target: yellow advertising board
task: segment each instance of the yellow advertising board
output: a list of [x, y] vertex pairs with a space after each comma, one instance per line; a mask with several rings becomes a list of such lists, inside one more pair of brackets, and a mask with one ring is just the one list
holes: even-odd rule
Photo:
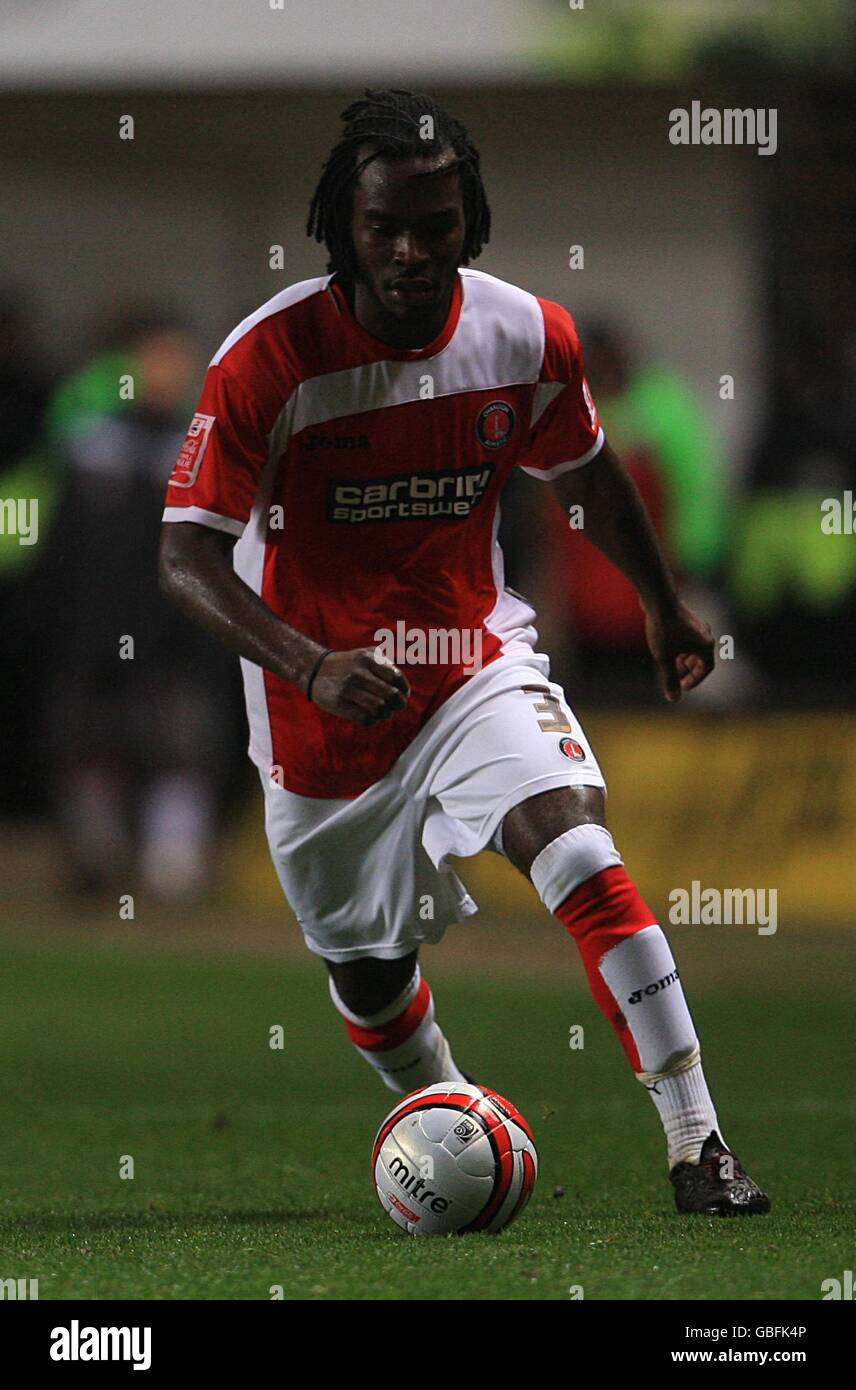
[[[850, 926], [856, 897], [856, 713], [815, 711], [761, 715], [694, 713], [685, 706], [657, 712], [583, 714], [583, 722], [608, 782], [608, 818], [615, 842], [642, 894], [665, 923], [678, 889], [697, 901], [706, 890], [777, 892], [778, 926]], [[532, 889], [493, 853], [459, 865], [462, 876], [484, 911], [507, 917], [533, 911]], [[266, 852], [260, 804], [253, 804], [240, 834], [240, 852], [230, 854], [234, 887], [245, 897], [270, 904], [280, 893]]]

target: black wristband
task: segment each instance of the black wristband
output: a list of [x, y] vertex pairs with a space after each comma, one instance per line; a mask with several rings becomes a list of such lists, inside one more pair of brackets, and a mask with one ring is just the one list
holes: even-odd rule
[[311, 700], [311, 693], [313, 684], [316, 678], [321, 665], [325, 658], [332, 653], [333, 649], [326, 649], [318, 658], [313, 668], [308, 681], [306, 691], [307, 700]]

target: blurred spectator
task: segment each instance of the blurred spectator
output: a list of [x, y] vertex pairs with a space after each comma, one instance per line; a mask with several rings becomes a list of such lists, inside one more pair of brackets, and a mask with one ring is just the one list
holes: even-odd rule
[[62, 830], [76, 886], [94, 890], [111, 885], [134, 891], [133, 867], [147, 890], [168, 899], [192, 895], [204, 887], [210, 862], [218, 805], [243, 729], [234, 716], [236, 664], [224, 650], [161, 598], [156, 575], [163, 490], [190, 419], [199, 366], [195, 344], [183, 324], [165, 315], [145, 314], [128, 326], [126, 344], [100, 355], [59, 388], [47, 412], [50, 437], [68, 474], [56, 532], [56, 617], [45, 726], [50, 749], [54, 810]]
[[[56, 482], [50, 462], [38, 446], [50, 385], [48, 372], [31, 340], [31, 314], [24, 294], [14, 290], [0, 291], [0, 530], [0, 806], [3, 813], [17, 816], [42, 809], [34, 716], [36, 697], [47, 656], [43, 633], [46, 613], [43, 556], [56, 494]], [[19, 509], [28, 534], [18, 530]]]
[[[807, 405], [805, 388], [792, 381], [793, 391], [775, 393], [774, 403], [753, 462], [752, 479], [756, 485], [741, 509], [731, 582], [741, 645], [753, 656], [766, 678], [766, 697], [772, 704], [851, 705], [853, 701], [853, 674], [856, 667], [856, 544], [853, 503], [856, 493], [856, 446], [845, 444], [840, 434], [841, 414], [830, 408], [825, 422], [822, 408], [814, 407], [815, 429], [800, 406]], [[824, 502], [835, 501], [840, 509], [840, 524], [835, 531], [825, 519]]]
[[713, 430], [691, 386], [674, 370], [662, 365], [632, 362], [624, 335], [616, 328], [598, 323], [585, 336], [589, 380], [610, 437], [619, 451], [643, 448], [660, 482], [665, 504], [663, 519], [664, 537], [672, 559], [681, 575], [697, 580], [716, 579], [726, 554], [727, 490], [723, 458]]
[[[608, 324], [596, 324], [584, 333], [587, 373], [606, 435], [633, 477], [687, 598], [710, 621], [720, 606], [716, 588], [725, 555], [727, 499], [723, 465], [712, 430], [690, 387], [668, 367], [634, 364], [622, 332]], [[573, 636], [567, 680], [577, 699], [605, 704], [645, 703], [662, 698], [645, 640], [644, 617], [634, 588], [585, 537], [584, 530], [573, 530], [552, 496], [542, 503], [549, 575], [540, 603], [557, 638], [570, 621]]]

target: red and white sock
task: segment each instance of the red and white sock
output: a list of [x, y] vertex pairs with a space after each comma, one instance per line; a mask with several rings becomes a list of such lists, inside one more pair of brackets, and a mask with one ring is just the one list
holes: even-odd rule
[[371, 1016], [362, 1017], [351, 1012], [340, 998], [331, 975], [329, 982], [331, 998], [344, 1020], [347, 1033], [360, 1054], [378, 1071], [386, 1085], [393, 1091], [404, 1094], [422, 1087], [447, 1081], [464, 1081], [465, 1077], [454, 1062], [447, 1039], [435, 1021], [433, 995], [417, 964], [412, 980], [403, 992], [386, 1008]]
[[561, 921], [577, 944], [596, 1003], [611, 1023], [634, 1073], [650, 1093], [664, 1126], [669, 1167], [680, 1161], [698, 1162], [703, 1142], [714, 1129], [723, 1137], [701, 1065], [698, 1041], [668, 942], [654, 916], [627, 875], [607, 829], [598, 825], [581, 825], [552, 841], [536, 858], [529, 874], [544, 903]]

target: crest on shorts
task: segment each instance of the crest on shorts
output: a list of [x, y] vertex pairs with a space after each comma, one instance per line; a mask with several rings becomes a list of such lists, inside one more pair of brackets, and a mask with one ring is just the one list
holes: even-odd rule
[[581, 745], [573, 739], [568, 737], [563, 737], [559, 743], [559, 750], [563, 755], [572, 760], [585, 760], [585, 751]]
[[509, 442], [515, 425], [515, 412], [509, 404], [500, 400], [495, 400], [483, 407], [476, 418], [476, 429], [477, 437], [484, 447], [495, 449], [502, 447]]

